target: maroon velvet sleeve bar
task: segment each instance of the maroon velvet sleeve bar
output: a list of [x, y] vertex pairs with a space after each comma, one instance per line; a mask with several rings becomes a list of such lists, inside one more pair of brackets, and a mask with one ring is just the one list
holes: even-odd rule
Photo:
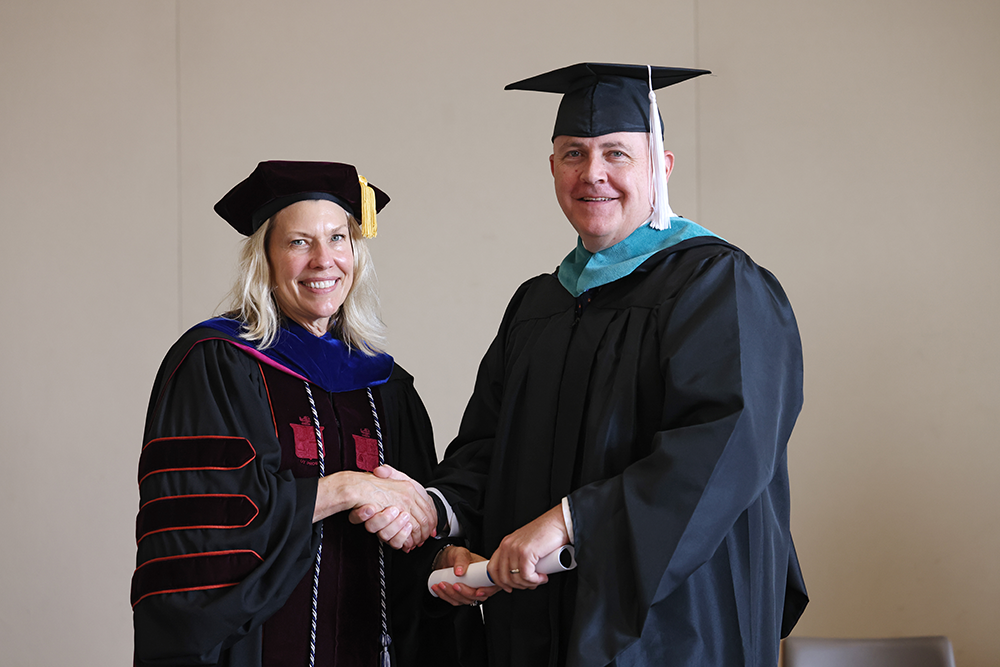
[[136, 537], [137, 543], [150, 534], [169, 530], [198, 529], [228, 529], [245, 527], [250, 524], [259, 513], [257, 505], [245, 495], [225, 494], [194, 494], [154, 499], [141, 507], [136, 521]]
[[216, 588], [236, 585], [261, 563], [261, 558], [257, 553], [247, 550], [190, 554], [156, 559], [147, 562], [136, 569], [132, 582], [131, 601], [133, 608], [139, 601], [151, 595]]
[[149, 475], [162, 472], [204, 470], [234, 470], [244, 467], [254, 459], [256, 454], [248, 439], [241, 437], [217, 436], [204, 436], [172, 437], [154, 439], [146, 444], [140, 457], [138, 475], [140, 485]]

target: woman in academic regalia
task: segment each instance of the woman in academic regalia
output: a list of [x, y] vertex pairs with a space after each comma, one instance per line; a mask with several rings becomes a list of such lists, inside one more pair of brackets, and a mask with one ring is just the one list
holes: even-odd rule
[[[376, 666], [394, 656], [392, 664], [455, 663], [452, 618], [419, 616], [428, 561], [440, 547], [419, 548], [437, 523], [434, 507], [418, 480], [426, 480], [436, 461], [429, 420], [410, 378], [382, 349], [384, 338], [367, 238], [376, 236], [375, 215], [390, 200], [346, 163], [264, 161], [215, 206], [217, 213], [246, 237], [229, 313], [197, 325], [181, 337], [166, 356], [152, 389], [139, 465], [140, 508], [137, 519], [137, 565], [132, 582], [136, 665], [212, 664], [256, 667], [297, 665]], [[350, 522], [349, 511], [362, 506], [380, 511], [366, 526]], [[370, 472], [387, 463], [380, 477]]]

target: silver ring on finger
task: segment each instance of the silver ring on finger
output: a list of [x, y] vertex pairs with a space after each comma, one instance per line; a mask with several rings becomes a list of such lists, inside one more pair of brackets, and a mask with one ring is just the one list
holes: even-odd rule
[[520, 573], [520, 569], [516, 568], [515, 569], [511, 569], [508, 571], [512, 574], [518, 574]]

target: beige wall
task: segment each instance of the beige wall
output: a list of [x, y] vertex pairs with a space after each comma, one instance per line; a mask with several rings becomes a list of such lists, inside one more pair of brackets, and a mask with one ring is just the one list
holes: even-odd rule
[[181, 331], [214, 311], [230, 280], [236, 235], [211, 213], [211, 205], [261, 158], [330, 159], [352, 162], [392, 196], [375, 249], [395, 356], [416, 375], [443, 446], [454, 432], [478, 362], [511, 292], [522, 279], [552, 268], [575, 240], [553, 200], [546, 161], [555, 96], [501, 92], [504, 83], [584, 59], [706, 67], [717, 74], [659, 95], [678, 167], [671, 184], [674, 208], [737, 243], [779, 276], [795, 304], [805, 344], [807, 405], [790, 445], [794, 530], [813, 601], [796, 632], [836, 637], [943, 633], [952, 637], [961, 667], [995, 665], [1000, 657], [1000, 492], [1000, 455], [993, 425], [1000, 408], [1000, 355], [997, 351], [1000, 141], [1000, 4], [986, 0], [636, 1], [613, 10], [594, 0], [495, 3], [212, 0], [5, 0], [0, 6], [0, 196], [4, 222], [0, 295], [8, 333], [0, 355], [0, 528], [0, 651], [4, 665], [122, 665], [130, 661], [129, 581], [134, 560], [135, 469], [148, 390], [163, 352]]

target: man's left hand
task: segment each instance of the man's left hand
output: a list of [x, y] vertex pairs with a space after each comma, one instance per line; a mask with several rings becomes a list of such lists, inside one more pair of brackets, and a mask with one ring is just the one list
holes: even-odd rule
[[488, 569], [491, 579], [505, 591], [510, 592], [514, 589], [533, 589], [549, 580], [547, 575], [538, 573], [535, 569], [539, 560], [564, 545], [570, 544], [561, 505], [558, 505], [533, 521], [503, 538], [498, 548], [490, 558]]

